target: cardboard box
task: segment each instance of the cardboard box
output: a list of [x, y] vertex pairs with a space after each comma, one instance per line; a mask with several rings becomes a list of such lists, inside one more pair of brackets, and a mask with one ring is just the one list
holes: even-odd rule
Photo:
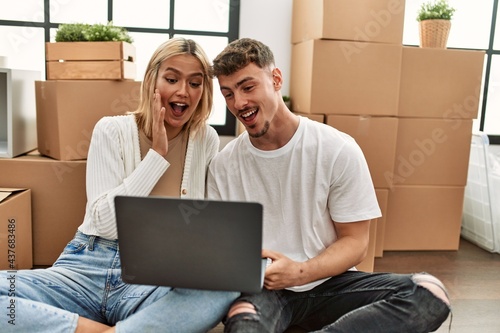
[[467, 181], [467, 174], [472, 133], [472, 120], [462, 119], [436, 119], [414, 118], [399, 118], [394, 173], [386, 173], [385, 177], [395, 185], [444, 185], [465, 186]]
[[105, 116], [116, 115], [135, 110], [139, 102], [141, 82], [137, 81], [59, 80], [53, 81], [36, 81], [36, 103], [38, 142], [38, 151], [44, 155], [63, 161], [86, 159], [93, 129], [98, 120]]
[[107, 80], [134, 80], [136, 75], [136, 66], [134, 62], [136, 55], [135, 45], [125, 42], [104, 42], [48, 42], [45, 44], [46, 48], [46, 64], [47, 80], [64, 80], [87, 79], [94, 80], [98, 79]]
[[356, 1], [346, 0], [294, 0], [292, 18], [292, 44], [314, 39], [329, 39], [387, 43], [400, 45], [402, 41], [405, 9], [405, 0], [360, 0]]
[[310, 119], [321, 123], [325, 123], [325, 120], [326, 118], [324, 114], [312, 114], [297, 112], [292, 112], [295, 114], [301, 116], [306, 117]]
[[358, 270], [368, 272], [374, 272], [375, 253], [375, 249], [377, 240], [377, 229], [378, 219], [376, 219], [371, 221], [370, 226], [370, 239], [367, 254], [364, 260], [359, 264], [356, 267]]
[[401, 62], [402, 46], [396, 45], [326, 40], [313, 40], [292, 45], [290, 93], [293, 103], [293, 112], [324, 114], [366, 115], [396, 116], [398, 112], [398, 104]]
[[37, 146], [36, 121], [36, 107], [34, 85], [36, 80], [40, 80], [42, 74], [38, 71], [24, 70], [5, 68], [0, 68], [0, 158], [4, 157], [11, 158], [23, 154], [36, 148]]
[[353, 137], [361, 148], [366, 158], [373, 182], [376, 188], [390, 188], [392, 185], [392, 178], [385, 175], [389, 174], [393, 175], [396, 152], [396, 144], [398, 129], [398, 119], [394, 117], [346, 116], [344, 115], [327, 115], [327, 124]]
[[377, 219], [377, 226], [376, 235], [377, 235], [375, 244], [374, 255], [376, 257], [382, 257], [383, 255], [385, 234], [385, 228], [387, 216], [387, 209], [389, 193], [389, 189], [380, 189], [376, 188], [375, 190], [379, 205], [382, 212], [382, 217]]
[[389, 191], [388, 210], [385, 228], [384, 251], [390, 251], [394, 250], [399, 251], [407, 250], [411, 251], [420, 250], [458, 250], [460, 235], [462, 210], [464, 197], [464, 186], [446, 186], [417, 185], [413, 186], [395, 186]]
[[450, 118], [473, 119], [477, 118], [481, 88], [483, 65], [485, 57], [484, 51], [459, 50], [411, 47], [404, 47], [403, 49], [399, 106], [399, 117]]
[[365, 259], [360, 264], [356, 266], [358, 270], [369, 272], [374, 272], [375, 257], [382, 257], [384, 242], [385, 223], [387, 212], [387, 208], [388, 194], [389, 190], [385, 189], [375, 189], [380, 208], [382, 212], [382, 217], [372, 220], [370, 227], [370, 240], [367, 254]]
[[86, 166], [86, 161], [58, 161], [35, 153], [9, 159], [0, 159], [0, 175], [2, 175], [2, 187], [28, 188], [31, 190], [32, 206], [33, 254], [33, 265], [52, 265], [59, 255], [68, 241], [72, 239], [78, 227], [83, 221], [86, 202], [85, 178]]
[[4, 188], [0, 188], [0, 258], [0, 270], [7, 270], [29, 269], [33, 268], [32, 237], [31, 195], [31, 189]]

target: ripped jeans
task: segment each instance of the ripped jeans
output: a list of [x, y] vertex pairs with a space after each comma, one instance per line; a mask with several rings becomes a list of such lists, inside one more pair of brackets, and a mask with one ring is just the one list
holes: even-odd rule
[[306, 330], [324, 333], [329, 332], [368, 332], [372, 333], [429, 332], [436, 331], [447, 318], [451, 310], [448, 304], [425, 288], [416, 284], [412, 275], [406, 274], [376, 273], [367, 273], [356, 271], [349, 271], [338, 276], [333, 277], [311, 290], [303, 292], [295, 292], [286, 290], [270, 291], [265, 289], [259, 294], [244, 294], [235, 302], [246, 301], [252, 303], [257, 310], [257, 314], [241, 313], [225, 320], [225, 332], [282, 332], [290, 326], [298, 326]]

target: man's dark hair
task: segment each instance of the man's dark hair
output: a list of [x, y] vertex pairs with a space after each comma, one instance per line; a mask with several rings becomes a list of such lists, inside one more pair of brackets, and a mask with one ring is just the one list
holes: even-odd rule
[[236, 72], [251, 63], [253, 63], [261, 68], [272, 66], [275, 64], [273, 53], [268, 46], [256, 40], [248, 38], [241, 38], [230, 43], [226, 47], [213, 61], [212, 73], [216, 78], [220, 75], [230, 75]]

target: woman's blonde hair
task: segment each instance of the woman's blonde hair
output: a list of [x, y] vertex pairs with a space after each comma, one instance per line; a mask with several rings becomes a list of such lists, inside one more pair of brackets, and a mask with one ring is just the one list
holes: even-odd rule
[[158, 75], [159, 69], [163, 61], [171, 57], [179, 55], [188, 54], [193, 56], [198, 59], [201, 64], [203, 71], [203, 92], [199, 103], [195, 111], [190, 119], [184, 126], [184, 131], [187, 132], [204, 128], [204, 125], [211, 113], [213, 102], [213, 79], [210, 73], [211, 65], [209, 60], [201, 46], [191, 39], [176, 37], [166, 41], [159, 46], [153, 54], [147, 66], [141, 88], [140, 102], [137, 109], [134, 113], [136, 117], [139, 128], [143, 130], [147, 137], [151, 138], [153, 121], [152, 101]]

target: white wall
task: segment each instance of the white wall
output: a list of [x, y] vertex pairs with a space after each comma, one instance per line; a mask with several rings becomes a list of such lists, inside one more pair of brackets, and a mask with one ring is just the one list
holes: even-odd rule
[[[282, 95], [289, 95], [289, 88], [291, 60], [291, 43], [292, 9], [293, 0], [241, 0], [240, 6], [240, 38], [246, 37], [259, 40], [270, 47], [274, 54], [276, 65], [282, 72], [284, 77], [284, 82], [282, 90]], [[221, 136], [221, 148], [225, 146], [234, 136]]]
[[291, 37], [292, 15], [292, 0], [241, 0], [240, 15], [240, 37], [244, 37], [253, 38], [259, 40], [270, 47], [275, 56], [276, 65], [283, 73], [285, 81], [282, 90], [282, 95], [289, 95], [289, 87], [291, 60]]

